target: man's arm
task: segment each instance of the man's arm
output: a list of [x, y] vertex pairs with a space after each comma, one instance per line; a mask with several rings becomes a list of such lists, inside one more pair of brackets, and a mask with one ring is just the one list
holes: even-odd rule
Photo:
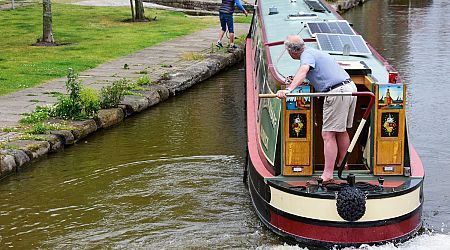
[[298, 86], [302, 84], [310, 68], [310, 66], [308, 65], [301, 65], [294, 77], [294, 78], [289, 86], [284, 90], [279, 90], [277, 93], [277, 97], [280, 98], [286, 98], [286, 94], [291, 92]]
[[240, 2], [239, 0], [234, 0], [235, 3], [238, 8], [247, 16], [247, 12]]

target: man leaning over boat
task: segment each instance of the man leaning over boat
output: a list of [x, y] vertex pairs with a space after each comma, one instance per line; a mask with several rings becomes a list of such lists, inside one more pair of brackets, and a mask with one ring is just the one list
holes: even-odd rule
[[[286, 98], [286, 94], [292, 92], [297, 86], [301, 85], [306, 77], [317, 92], [335, 93], [346, 92], [357, 92], [356, 86], [346, 71], [328, 54], [319, 50], [305, 46], [303, 39], [297, 35], [289, 35], [285, 43], [286, 50], [293, 59], [300, 60], [300, 66], [291, 82], [287, 88], [283, 90], [279, 90], [276, 94], [278, 98]], [[323, 111], [322, 137], [324, 142], [324, 150], [325, 164], [323, 173], [320, 177], [324, 183], [333, 181], [333, 171], [336, 164], [336, 158], [338, 158], [338, 163], [342, 162], [345, 156], [347, 148], [349, 147], [350, 141], [347, 129], [352, 127], [356, 104], [356, 97], [350, 96], [328, 96], [324, 98]]]

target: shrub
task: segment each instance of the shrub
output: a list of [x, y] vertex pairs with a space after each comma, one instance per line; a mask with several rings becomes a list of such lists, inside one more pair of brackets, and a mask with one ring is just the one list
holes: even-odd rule
[[54, 107], [53, 111], [51, 114], [52, 117], [59, 117], [65, 119], [72, 119], [76, 117], [78, 117], [74, 115], [74, 110], [77, 109], [78, 111], [78, 107], [74, 107], [74, 104], [67, 95], [63, 95], [59, 97], [58, 96], [58, 100]]
[[100, 107], [100, 98], [96, 92], [96, 91], [91, 88], [85, 87], [82, 86], [81, 81], [78, 80], [78, 75], [74, 73], [73, 69], [69, 69], [68, 79], [66, 83], [66, 88], [68, 94], [59, 96], [57, 101], [51, 114], [51, 116], [58, 117], [65, 119], [83, 119], [90, 118], [96, 115]]
[[82, 87], [80, 95], [80, 99], [82, 104], [82, 115], [86, 117], [93, 117], [97, 115], [99, 110], [100, 110], [100, 97], [98, 93], [92, 88], [86, 87]]
[[81, 83], [78, 79], [78, 75], [74, 73], [73, 69], [69, 68], [69, 72], [67, 77], [68, 79], [66, 82], [67, 95], [63, 95], [59, 96], [55, 108], [53, 115], [59, 117], [66, 119], [75, 119], [80, 118], [82, 109], [81, 100], [81, 87], [82, 89]]
[[126, 87], [129, 83], [129, 81], [125, 79], [120, 79], [122, 80], [114, 81], [112, 84], [102, 88], [101, 90], [100, 97], [100, 104], [101, 108], [109, 108], [118, 107], [119, 104], [123, 99], [125, 93]]
[[47, 126], [42, 122], [40, 122], [33, 124], [33, 126], [29, 129], [31, 130], [27, 130], [26, 133], [33, 134], [46, 134], [48, 130]]

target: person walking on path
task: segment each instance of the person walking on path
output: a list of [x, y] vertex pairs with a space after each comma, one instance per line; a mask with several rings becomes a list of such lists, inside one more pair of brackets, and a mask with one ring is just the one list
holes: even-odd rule
[[238, 47], [234, 44], [234, 25], [233, 16], [235, 5], [236, 5], [247, 17], [248, 13], [242, 5], [239, 0], [222, 0], [222, 2], [221, 6], [219, 10], [219, 15], [221, 27], [221, 29], [219, 33], [219, 38], [216, 44], [217, 48], [222, 48], [223, 46], [222, 42], [221, 42], [224, 35], [228, 27], [229, 34], [229, 38], [230, 48], [234, 49]]
[[[300, 66], [289, 86], [286, 89], [277, 91], [277, 98], [286, 98], [286, 94], [291, 92], [307, 78], [317, 92], [357, 92], [356, 86], [346, 71], [328, 54], [313, 48], [306, 47], [301, 37], [297, 35], [290, 35], [284, 43], [289, 54], [293, 59], [300, 60]], [[350, 143], [349, 136], [346, 129], [352, 127], [353, 120], [356, 104], [356, 97], [331, 96], [327, 96], [324, 101], [323, 108], [323, 115], [322, 136], [324, 143], [324, 149], [325, 165], [323, 173], [320, 178], [325, 182], [332, 182], [336, 158], [338, 157], [338, 163], [342, 162]]]

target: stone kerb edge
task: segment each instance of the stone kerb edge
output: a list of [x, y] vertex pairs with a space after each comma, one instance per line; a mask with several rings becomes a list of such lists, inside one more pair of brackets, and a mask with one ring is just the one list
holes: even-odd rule
[[66, 121], [66, 125], [74, 129], [68, 130], [61, 130], [49, 131], [49, 134], [41, 135], [37, 135], [43, 137], [43, 141], [27, 140], [19, 139], [8, 143], [14, 149], [0, 149], [0, 179], [20, 170], [20, 168], [50, 153], [58, 152], [68, 145], [72, 145], [98, 130], [103, 128], [107, 128], [119, 123], [132, 114], [137, 113], [149, 108], [206, 79], [226, 68], [236, 64], [244, 58], [244, 50], [242, 47], [232, 52], [221, 55], [217, 54], [213, 54], [185, 69], [172, 73], [169, 80], [159, 80], [157, 85], [148, 86], [147, 90], [139, 92], [141, 96], [127, 96], [118, 107], [120, 108], [105, 109], [100, 110], [97, 118], [80, 121]]

